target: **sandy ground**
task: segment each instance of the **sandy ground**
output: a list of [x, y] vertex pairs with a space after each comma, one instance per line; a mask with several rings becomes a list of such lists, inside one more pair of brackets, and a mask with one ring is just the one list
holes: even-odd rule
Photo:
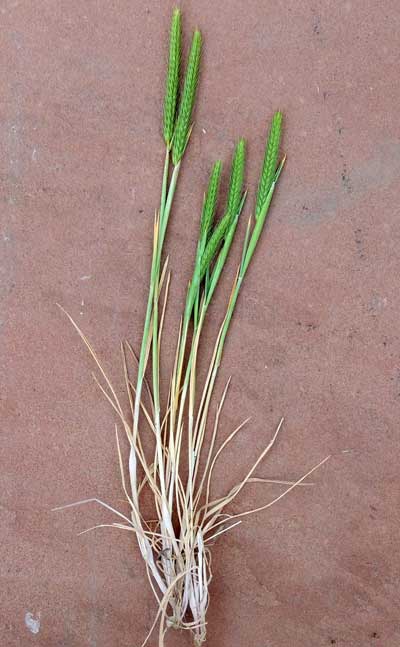
[[[176, 327], [191, 266], [203, 191], [211, 163], [220, 156], [227, 168], [234, 141], [241, 135], [248, 140], [247, 184], [251, 191], [245, 213], [250, 213], [267, 123], [277, 106], [285, 112], [284, 146], [288, 161], [260, 247], [246, 281], [226, 348], [219, 392], [230, 374], [233, 380], [220, 434], [226, 437], [238, 420], [252, 414], [252, 423], [221, 460], [215, 491], [235, 483], [269, 438], [281, 415], [286, 419], [279, 442], [258, 475], [293, 480], [330, 453], [333, 458], [314, 476], [315, 487], [298, 489], [278, 505], [241, 525], [215, 545], [208, 644], [213, 647], [399, 647], [399, 448], [400, 378], [399, 349], [399, 260], [400, 97], [398, 40], [400, 17], [399, 1], [262, 0], [182, 2], [186, 35], [195, 24], [204, 30], [205, 50], [195, 129], [184, 165], [167, 243], [171, 257], [172, 283], [165, 344], [165, 376], [173, 353]], [[118, 344], [124, 337], [139, 347], [151, 250], [152, 218], [158, 200], [163, 154], [160, 126], [169, 17], [172, 4], [121, 0], [3, 1], [1, 5], [0, 177], [2, 206], [1, 247], [1, 327], [0, 644], [5, 647], [137, 647], [151, 626], [155, 607], [132, 535], [105, 528], [78, 538], [77, 532], [111, 517], [95, 505], [52, 514], [51, 507], [95, 495], [124, 510], [114, 435], [114, 416], [93, 385], [90, 359], [56, 302], [68, 309], [89, 336], [118, 385], [122, 386]], [[212, 342], [228, 293], [240, 249], [236, 245], [207, 328], [205, 349]], [[279, 491], [274, 485], [249, 487], [235, 507], [236, 511], [265, 502]], [[166, 646], [190, 646], [189, 635], [169, 635]]]

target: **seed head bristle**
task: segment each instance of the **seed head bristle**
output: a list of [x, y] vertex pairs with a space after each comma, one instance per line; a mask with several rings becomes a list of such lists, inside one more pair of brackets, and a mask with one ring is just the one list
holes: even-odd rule
[[174, 130], [179, 86], [179, 81], [181, 54], [181, 13], [179, 9], [175, 7], [171, 21], [169, 58], [166, 85], [166, 89], [164, 103], [164, 121], [163, 134], [166, 145], [170, 150]]
[[211, 173], [204, 201], [201, 220], [200, 235], [200, 239], [206, 238], [212, 226], [217, 203], [220, 181], [222, 166], [222, 161], [217, 161], [214, 165]]
[[282, 113], [278, 111], [274, 114], [266, 144], [265, 153], [262, 170], [260, 177], [256, 201], [255, 215], [257, 219], [268, 196], [275, 174], [277, 167], [277, 163], [281, 136], [282, 124]]
[[245, 160], [245, 139], [240, 139], [236, 146], [232, 163], [230, 180], [227, 203], [226, 212], [229, 213], [231, 219], [237, 215], [242, 195], [242, 189], [244, 176]]
[[181, 159], [185, 150], [190, 132], [192, 114], [198, 82], [201, 53], [202, 38], [200, 31], [196, 30], [193, 35], [183, 90], [172, 143], [172, 158], [175, 166]]

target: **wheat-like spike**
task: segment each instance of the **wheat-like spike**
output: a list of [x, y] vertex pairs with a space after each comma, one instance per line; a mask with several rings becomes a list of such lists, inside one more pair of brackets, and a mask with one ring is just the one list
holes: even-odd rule
[[199, 30], [195, 30], [192, 40], [182, 96], [175, 128], [172, 145], [172, 158], [175, 166], [181, 159], [185, 150], [190, 132], [191, 124], [191, 118], [197, 89], [200, 63], [202, 39], [201, 34]]
[[212, 225], [217, 203], [220, 181], [222, 166], [222, 161], [217, 161], [214, 165], [210, 177], [208, 187], [205, 197], [202, 211], [200, 231], [200, 240], [207, 237]]
[[200, 272], [200, 280], [203, 278], [215, 255], [220, 243], [228, 231], [231, 220], [230, 214], [227, 212], [216, 226], [208, 242], [205, 250], [201, 259]]
[[179, 85], [179, 79], [181, 55], [181, 13], [179, 9], [175, 7], [171, 21], [169, 58], [166, 85], [166, 89], [164, 103], [164, 122], [163, 135], [168, 149], [170, 149], [174, 130], [178, 95]]
[[203, 278], [215, 255], [221, 242], [229, 230], [230, 226], [239, 212], [242, 195], [245, 161], [245, 143], [244, 139], [240, 139], [236, 146], [231, 167], [230, 183], [228, 193], [227, 204], [224, 216], [218, 223], [213, 231], [207, 244], [201, 259], [200, 274], [200, 279]]
[[245, 139], [240, 139], [236, 146], [232, 163], [230, 181], [228, 195], [227, 206], [226, 210], [232, 219], [237, 215], [242, 195], [242, 191], [245, 163]]
[[275, 174], [277, 167], [277, 163], [281, 136], [282, 124], [282, 113], [278, 110], [273, 117], [269, 133], [266, 144], [265, 153], [262, 170], [260, 177], [256, 201], [255, 214], [256, 219], [258, 218], [268, 196]]

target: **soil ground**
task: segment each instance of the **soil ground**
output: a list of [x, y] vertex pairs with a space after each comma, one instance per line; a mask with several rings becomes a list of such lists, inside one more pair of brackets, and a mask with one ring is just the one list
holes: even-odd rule
[[[259, 476], [294, 480], [330, 453], [332, 459], [315, 475], [313, 488], [300, 488], [271, 509], [247, 520], [215, 544], [208, 631], [210, 647], [399, 647], [399, 427], [400, 402], [399, 285], [400, 253], [399, 198], [400, 160], [399, 1], [257, 0], [183, 2], [185, 37], [196, 24], [204, 31], [205, 49], [195, 127], [184, 164], [167, 242], [171, 260], [172, 280], [165, 341], [165, 376], [174, 350], [176, 329], [194, 252], [203, 191], [212, 161], [222, 158], [226, 175], [234, 141], [241, 135], [248, 140], [247, 216], [251, 210], [268, 121], [277, 107], [285, 113], [284, 149], [288, 159], [265, 231], [238, 304], [218, 387], [232, 374], [232, 383], [221, 428], [223, 438], [248, 414], [253, 419], [221, 461], [214, 491], [221, 492], [235, 483], [268, 440], [281, 416], [286, 416], [282, 435]], [[151, 250], [152, 221], [159, 194], [163, 156], [160, 124], [171, 2], [4, 0], [1, 4], [0, 182], [2, 203], [1, 254], [1, 421], [0, 526], [1, 544], [0, 643], [5, 647], [137, 647], [151, 626], [155, 608], [132, 534], [106, 528], [78, 537], [78, 531], [113, 518], [95, 504], [52, 514], [51, 507], [95, 496], [124, 510], [115, 443], [113, 413], [92, 382], [92, 363], [71, 326], [55, 304], [60, 303], [75, 317], [98, 351], [117, 384], [122, 387], [118, 342], [125, 337], [138, 349], [144, 315]], [[207, 327], [204, 353], [208, 352], [225, 305], [239, 255], [238, 240]], [[235, 511], [262, 504], [280, 492], [279, 486], [253, 485], [244, 492]], [[189, 635], [170, 634], [166, 646], [190, 646]], [[245, 215], [237, 238], [244, 235]]]

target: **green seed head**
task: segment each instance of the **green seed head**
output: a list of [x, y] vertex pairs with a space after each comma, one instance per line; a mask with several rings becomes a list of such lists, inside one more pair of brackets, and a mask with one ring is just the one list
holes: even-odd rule
[[211, 173], [207, 190], [204, 201], [202, 213], [200, 231], [200, 239], [206, 239], [212, 225], [215, 213], [219, 189], [222, 166], [221, 161], [217, 161], [214, 165]]
[[245, 141], [241, 138], [236, 146], [232, 162], [227, 204], [224, 216], [219, 222], [214, 229], [207, 244], [201, 259], [200, 276], [202, 278], [210, 265], [221, 243], [229, 231], [232, 224], [239, 212], [242, 199], [242, 192], [245, 162]]
[[230, 213], [226, 213], [220, 221], [219, 221], [211, 235], [201, 259], [200, 272], [200, 280], [203, 278], [213, 259], [219, 247], [221, 242], [228, 231], [231, 223]]
[[241, 200], [244, 175], [245, 161], [245, 139], [240, 139], [236, 146], [232, 164], [226, 211], [232, 220], [237, 214]]
[[282, 124], [282, 113], [278, 110], [274, 115], [267, 140], [266, 145], [262, 171], [260, 177], [256, 201], [255, 215], [257, 219], [268, 196], [275, 174], [277, 167], [277, 163], [281, 136]]
[[177, 103], [179, 86], [179, 80], [181, 53], [181, 14], [179, 9], [175, 8], [173, 12], [171, 23], [170, 40], [169, 58], [164, 105], [164, 121], [163, 134], [166, 145], [170, 150], [174, 129]]
[[182, 95], [172, 143], [172, 158], [175, 165], [181, 160], [185, 150], [190, 132], [191, 122], [191, 118], [197, 89], [201, 54], [201, 50], [202, 40], [200, 31], [196, 30], [193, 35], [192, 43], [190, 52], [188, 62], [183, 91]]

